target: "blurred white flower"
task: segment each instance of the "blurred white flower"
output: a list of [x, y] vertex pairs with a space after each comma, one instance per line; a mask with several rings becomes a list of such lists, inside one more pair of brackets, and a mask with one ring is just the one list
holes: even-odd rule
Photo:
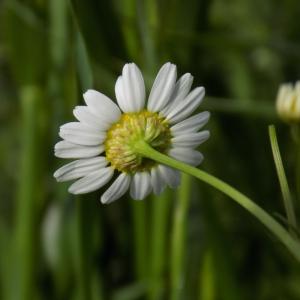
[[125, 65], [115, 85], [115, 92], [118, 105], [101, 93], [94, 90], [88, 90], [83, 96], [87, 106], [76, 106], [73, 112], [79, 122], [71, 122], [61, 126], [59, 134], [63, 141], [58, 142], [55, 146], [55, 156], [62, 158], [73, 158], [78, 159], [58, 169], [53, 176], [59, 181], [65, 181], [77, 179], [69, 188], [69, 192], [75, 194], [81, 194], [94, 191], [102, 187], [112, 179], [115, 173], [116, 177], [111, 185], [101, 197], [102, 203], [109, 203], [121, 197], [129, 188], [131, 197], [136, 200], [143, 199], [152, 191], [157, 195], [163, 191], [166, 185], [172, 188], [178, 187], [180, 180], [180, 173], [176, 170], [141, 156], [134, 152], [132, 145], [136, 141], [142, 139], [157, 150], [183, 162], [196, 166], [200, 164], [203, 159], [203, 155], [194, 149], [209, 138], [209, 131], [199, 131], [207, 122], [210, 116], [209, 112], [203, 112], [190, 116], [195, 111], [202, 101], [205, 91], [203, 87], [198, 87], [190, 91], [193, 79], [190, 73], [185, 74], [176, 81], [176, 66], [170, 63], [164, 64], [157, 75], [150, 93], [147, 103], [143, 77], [139, 69], [133, 62]]
[[280, 85], [280, 87], [278, 93], [276, 103], [276, 107], [278, 114], [282, 120], [283, 120], [290, 123], [291, 122], [300, 122], [300, 81], [297, 81], [294, 87], [291, 83], [289, 83]]

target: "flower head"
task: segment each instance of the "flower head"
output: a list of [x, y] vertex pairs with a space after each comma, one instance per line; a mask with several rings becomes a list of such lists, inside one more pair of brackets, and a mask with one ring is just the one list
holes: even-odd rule
[[279, 89], [276, 102], [276, 106], [278, 114], [282, 120], [288, 122], [288, 123], [292, 122], [300, 122], [300, 81], [297, 81], [294, 87], [292, 84], [282, 84]]
[[209, 138], [209, 131], [199, 131], [207, 122], [209, 118], [209, 112], [202, 112], [191, 116], [203, 99], [205, 92], [203, 87], [198, 87], [190, 91], [193, 79], [190, 73], [185, 74], [176, 81], [176, 66], [170, 63], [163, 65], [155, 80], [147, 102], [143, 77], [135, 63], [125, 64], [121, 75], [117, 80], [115, 87], [115, 92], [118, 105], [101, 93], [94, 90], [88, 90], [83, 96], [87, 106], [76, 106], [73, 112], [79, 122], [71, 122], [61, 126], [59, 134], [63, 141], [58, 142], [55, 146], [55, 153], [56, 157], [78, 159], [58, 169], [54, 174], [55, 178], [59, 181], [77, 180], [69, 188], [69, 192], [75, 194], [81, 194], [94, 191], [102, 187], [114, 177], [114, 181], [101, 197], [102, 203], [109, 203], [121, 197], [129, 188], [131, 197], [136, 200], [143, 199], [152, 191], [157, 195], [161, 193], [167, 185], [173, 189], [180, 184], [180, 173], [176, 170], [144, 157], [135, 151], [134, 144], [142, 140], [158, 151], [169, 155], [176, 159], [195, 166], [200, 164], [203, 159], [202, 154], [194, 149]]

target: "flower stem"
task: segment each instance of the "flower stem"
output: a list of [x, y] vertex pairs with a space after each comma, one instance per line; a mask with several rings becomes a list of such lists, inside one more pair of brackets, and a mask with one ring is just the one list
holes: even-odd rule
[[284, 204], [288, 221], [289, 225], [291, 225], [291, 233], [296, 227], [297, 229], [297, 225], [295, 213], [292, 199], [288, 183], [284, 169], [282, 160], [277, 140], [276, 132], [275, 127], [276, 126], [273, 125], [269, 126], [269, 133], [273, 155], [274, 160], [280, 185], [284, 202]]
[[285, 228], [259, 206], [256, 204], [249, 198], [231, 186], [219, 179], [203, 171], [172, 158], [157, 151], [143, 141], [138, 141], [135, 145], [135, 150], [143, 156], [177, 169], [193, 176], [210, 185], [228, 196], [247, 210], [253, 215], [271, 231], [286, 247], [300, 263], [300, 243], [291, 236]]
[[187, 215], [189, 205], [191, 186], [191, 176], [184, 174], [181, 185], [179, 191], [178, 197], [174, 212], [173, 226], [171, 252], [171, 298], [169, 299], [176, 300], [181, 299], [183, 287], [183, 274], [184, 256], [185, 234]]
[[89, 227], [90, 223], [86, 222], [89, 218], [87, 214], [87, 209], [85, 206], [85, 201], [83, 201], [82, 197], [77, 197], [76, 202], [76, 244], [78, 253], [77, 258], [77, 268], [76, 273], [77, 279], [78, 295], [78, 299], [83, 300], [87, 300], [91, 299], [90, 280], [90, 267], [89, 238], [88, 233], [90, 229]]
[[16, 220], [14, 236], [15, 240], [11, 265], [12, 278], [8, 277], [14, 284], [15, 288], [10, 290], [8, 299], [25, 300], [32, 299], [34, 294], [34, 288], [36, 265], [36, 244], [38, 240], [38, 233], [37, 229], [39, 208], [41, 201], [40, 193], [41, 177], [40, 171], [38, 167], [41, 164], [40, 147], [41, 128], [39, 128], [36, 116], [39, 114], [41, 105], [40, 100], [43, 94], [38, 86], [23, 86], [20, 91], [23, 119], [22, 138], [23, 136], [20, 166], [20, 176], [16, 204]]
[[170, 211], [171, 198], [174, 196], [171, 190], [166, 190], [162, 195], [153, 197], [152, 201], [151, 220], [151, 227], [150, 244], [149, 246], [150, 250], [149, 257], [151, 262], [149, 266], [150, 284], [149, 295], [148, 299], [153, 300], [162, 299], [162, 296], [164, 288], [164, 282], [163, 278], [167, 259], [166, 252], [167, 241], [168, 233], [168, 223]]
[[296, 124], [291, 128], [292, 132], [292, 136], [295, 146], [295, 148], [294, 148], [296, 152], [295, 154], [296, 158], [295, 171], [296, 191], [296, 194], [298, 202], [299, 204], [300, 198], [300, 125], [298, 124]]
[[135, 201], [132, 203], [133, 215], [133, 222], [134, 222], [133, 226], [134, 234], [135, 264], [135, 268], [136, 276], [140, 282], [145, 282], [147, 275], [147, 219], [146, 208], [141, 201]]

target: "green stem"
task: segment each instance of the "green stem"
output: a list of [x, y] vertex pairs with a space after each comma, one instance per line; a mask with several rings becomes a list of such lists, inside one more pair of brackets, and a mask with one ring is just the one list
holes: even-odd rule
[[156, 12], [155, 1], [145, 0], [147, 1], [136, 1], [137, 8], [138, 22], [138, 27], [140, 31], [140, 35], [142, 43], [143, 51], [146, 63], [146, 68], [151, 75], [153, 68], [156, 63], [155, 42], [156, 38], [153, 33], [151, 29], [151, 25], [156, 22]]
[[300, 198], [300, 125], [298, 124], [296, 124], [291, 128], [292, 132], [292, 137], [294, 141], [296, 153], [295, 152], [296, 159], [295, 170], [296, 188], [296, 193], [298, 201], [299, 204]]
[[274, 160], [278, 177], [282, 193], [285, 208], [288, 221], [291, 226], [291, 227], [290, 231], [293, 232], [293, 228], [297, 228], [297, 225], [296, 218], [291, 195], [286, 176], [283, 165], [282, 159], [281, 157], [277, 139], [275, 127], [276, 126], [273, 125], [269, 126], [269, 133]]
[[88, 225], [89, 225], [87, 221], [90, 216], [87, 215], [86, 203], [82, 197], [77, 197], [76, 202], [76, 236], [77, 252], [78, 250], [77, 257], [77, 269], [76, 271], [78, 291], [78, 299], [83, 300], [87, 300], [91, 299], [90, 280], [90, 264], [89, 233], [88, 235], [90, 229]]
[[152, 201], [151, 222], [151, 254], [150, 252], [151, 265], [149, 266], [150, 276], [150, 280], [149, 299], [152, 300], [162, 299], [163, 285], [164, 284], [163, 277], [164, 272], [167, 259], [166, 256], [166, 243], [168, 234], [167, 230], [168, 226], [169, 216], [172, 193], [170, 190], [166, 190], [161, 196], [153, 197]]
[[296, 157], [296, 176], [295, 174], [296, 180], [296, 188], [298, 203], [300, 202], [300, 141], [298, 141], [298, 143], [296, 147], [296, 152], [297, 150]]
[[286, 247], [294, 256], [300, 262], [300, 243], [293, 238], [283, 226], [282, 226], [273, 218], [249, 198], [231, 186], [219, 179], [203, 171], [167, 156], [157, 151], [151, 147], [144, 141], [140, 141], [135, 144], [135, 150], [142, 155], [158, 162], [180, 170], [197, 178], [210, 185], [228, 196], [247, 210], [266, 226]]
[[133, 213], [133, 220], [134, 224], [133, 224], [135, 244], [134, 246], [135, 252], [135, 268], [137, 278], [141, 282], [145, 282], [147, 274], [147, 236], [146, 231], [147, 227], [146, 214], [146, 208], [143, 202], [135, 201], [132, 203]]
[[186, 227], [187, 213], [189, 205], [191, 185], [191, 176], [184, 174], [183, 176], [181, 185], [179, 190], [178, 199], [174, 212], [173, 229], [172, 235], [171, 256], [171, 295], [170, 299], [176, 300], [181, 298], [183, 281], [184, 250], [185, 240], [185, 231]]
[[23, 118], [22, 136], [23, 138], [20, 166], [20, 174], [17, 198], [16, 214], [15, 241], [14, 249], [11, 266], [11, 270], [13, 278], [11, 278], [9, 284], [15, 287], [10, 289], [11, 294], [8, 299], [25, 300], [34, 299], [34, 288], [36, 261], [35, 257], [36, 253], [38, 215], [39, 207], [41, 202], [40, 193], [40, 173], [38, 167], [41, 162], [41, 158], [39, 154], [40, 146], [40, 129], [36, 117], [40, 111], [40, 99], [42, 99], [42, 91], [36, 86], [26, 86], [21, 89], [22, 112]]
[[199, 299], [209, 300], [213, 300], [216, 299], [216, 286], [215, 282], [216, 270], [214, 267], [212, 250], [208, 249], [205, 253], [203, 259], [203, 265], [201, 273], [200, 272], [199, 285], [200, 289], [199, 290]]

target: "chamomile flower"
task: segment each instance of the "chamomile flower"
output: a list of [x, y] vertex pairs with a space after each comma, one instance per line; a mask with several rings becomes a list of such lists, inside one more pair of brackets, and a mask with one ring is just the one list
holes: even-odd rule
[[69, 188], [69, 192], [75, 194], [82, 194], [94, 191], [102, 187], [113, 179], [112, 183], [101, 197], [102, 203], [109, 203], [121, 197], [129, 190], [132, 198], [136, 200], [144, 199], [151, 192], [158, 195], [168, 186], [175, 189], [180, 183], [180, 172], [174, 169], [144, 157], [134, 151], [133, 144], [141, 139], [155, 149], [176, 159], [194, 166], [199, 165], [203, 159], [203, 155], [195, 149], [209, 138], [209, 131], [199, 131], [207, 122], [209, 118], [209, 112], [201, 112], [191, 116], [203, 100], [205, 92], [203, 86], [191, 90], [193, 78], [189, 73], [183, 75], [176, 81], [177, 73], [175, 65], [170, 63], [164, 64], [157, 75], [147, 101], [143, 77], [139, 69], [133, 62], [123, 67], [122, 75], [116, 80], [115, 89], [117, 104], [103, 94], [94, 90], [88, 90], [83, 96], [86, 106], [76, 106], [73, 112], [78, 122], [67, 123], [60, 127], [59, 135], [63, 140], [55, 144], [55, 155], [61, 158], [76, 159], [57, 170], [54, 174], [57, 181], [77, 180]]
[[279, 116], [282, 120], [287, 122], [290, 123], [300, 122], [300, 81], [297, 81], [294, 87], [291, 83], [281, 84], [278, 93], [276, 102], [276, 106], [277, 112]]

